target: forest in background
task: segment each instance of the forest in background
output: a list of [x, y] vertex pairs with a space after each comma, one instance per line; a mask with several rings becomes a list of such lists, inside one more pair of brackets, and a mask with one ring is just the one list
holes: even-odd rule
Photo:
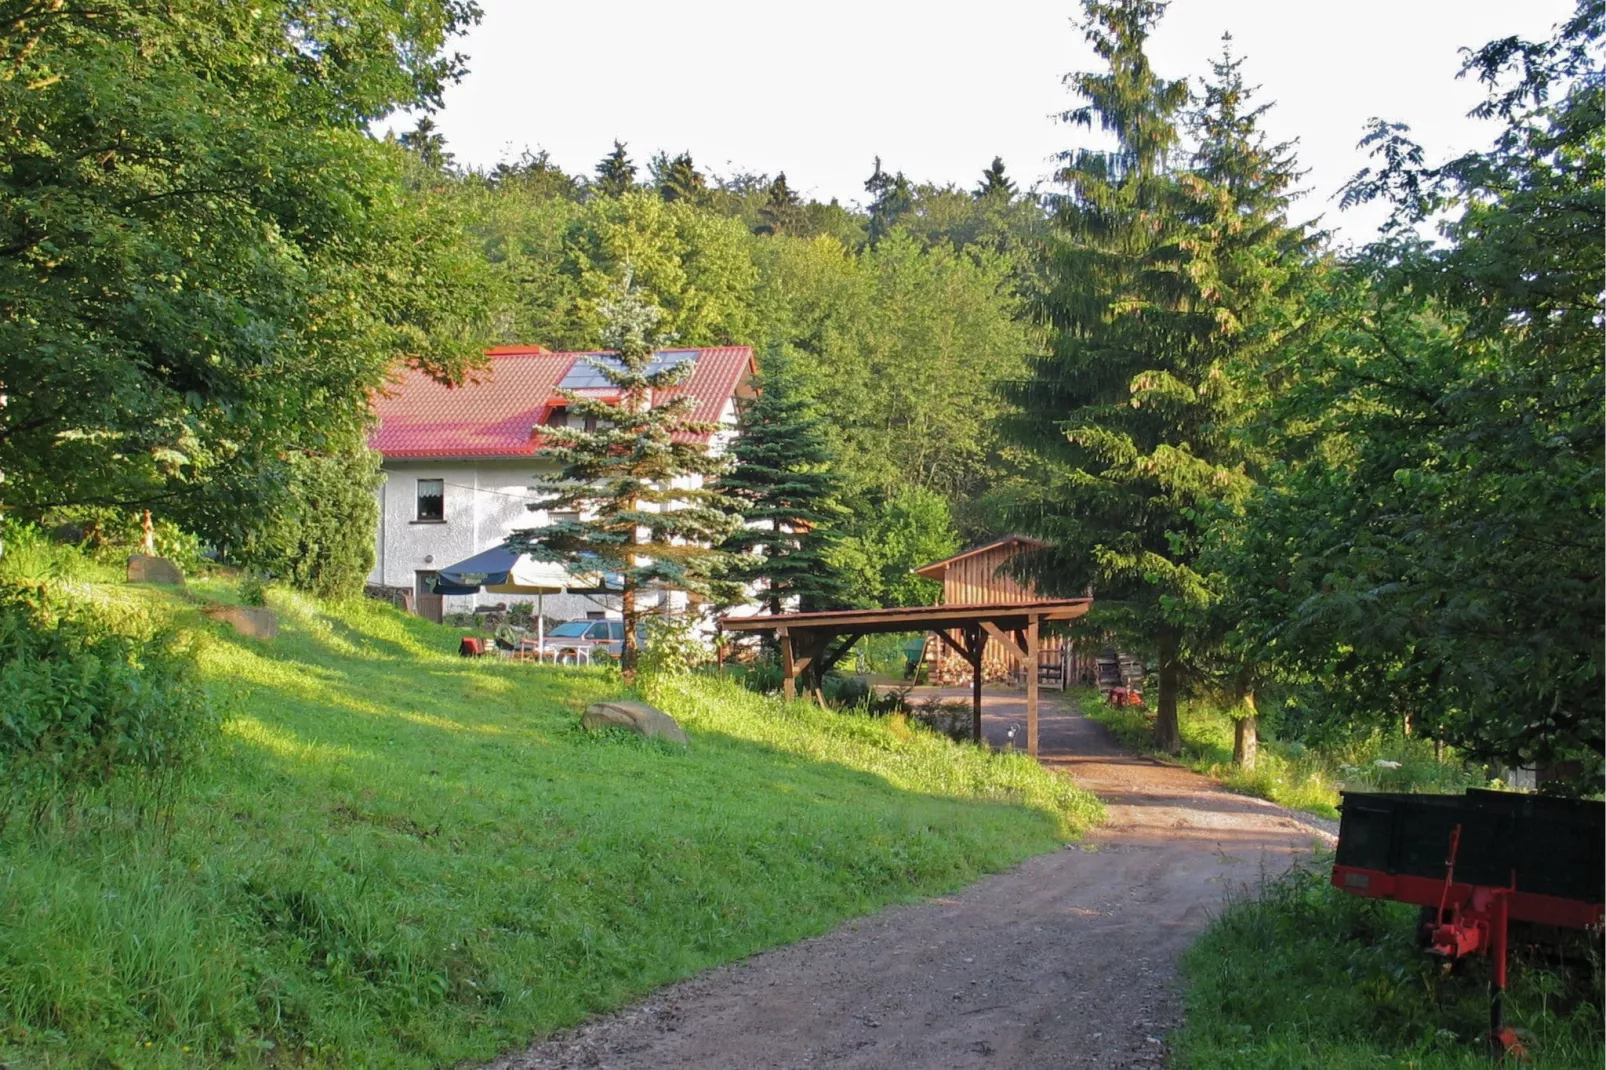
[[[1395, 219], [1371, 247], [1340, 251], [1300, 218], [1297, 146], [1267, 143], [1252, 64], [1226, 49], [1205, 82], [1175, 81], [1150, 68], [1144, 48], [1163, 3], [1084, 3], [1083, 28], [1105, 68], [1068, 76], [1067, 149], [1050, 187], [1020, 191], [995, 158], [968, 188], [924, 184], [872, 160], [862, 205], [809, 202], [777, 175], [705, 174], [686, 151], [606, 146], [592, 175], [566, 174], [538, 151], [486, 171], [459, 168], [427, 117], [394, 141], [371, 132], [399, 108], [428, 114], [468, 61], [449, 46], [479, 14], [471, 2], [268, 4], [245, 12], [208, 3], [9, 4], [0, 257], [3, 505], [9, 514], [112, 546], [127, 545], [139, 509], [158, 516], [162, 546], [182, 559], [207, 551], [327, 595], [350, 594], [368, 568], [376, 461], [364, 442], [370, 394], [401, 364], [454, 383], [476, 375], [488, 343], [595, 348], [609, 298], [626, 276], [680, 345], [753, 344], [766, 368], [780, 365], [827, 448], [804, 466], [828, 476], [831, 515], [815, 549], [856, 601], [887, 605], [932, 597], [907, 569], [984, 536], [1018, 529], [1051, 544], [1023, 567], [1046, 593], [1098, 594], [1097, 625], [1157, 668], [1157, 745], [1175, 750], [1177, 699], [1201, 695], [1234, 713], [1240, 762], [1252, 762], [1259, 716], [1295, 734], [1410, 729], [1483, 760], [1522, 766], [1584, 759], [1585, 784], [1598, 768], [1601, 733], [1601, 78], [1588, 53], [1601, 37], [1601, 3], [1585, 0], [1550, 41], [1498, 40], [1468, 53], [1466, 74], [1487, 87], [1488, 149], [1430, 162], [1397, 123], [1363, 132], [1372, 161], [1347, 196], [1391, 202]], [[1114, 147], [1076, 147], [1085, 128]]]

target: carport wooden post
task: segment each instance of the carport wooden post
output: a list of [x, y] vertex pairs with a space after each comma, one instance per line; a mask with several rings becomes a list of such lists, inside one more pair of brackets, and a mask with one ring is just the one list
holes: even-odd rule
[[1039, 701], [1039, 619], [1035, 614], [1028, 618], [1025, 640], [1027, 728], [1028, 753], [1034, 758], [1038, 755], [1039, 745], [1038, 735], [1039, 731], [1038, 705]]
[[783, 696], [789, 701], [795, 699], [796, 694], [794, 652], [793, 641], [788, 628], [782, 627], [777, 629], [777, 634], [781, 651], [783, 680]]
[[982, 706], [983, 654], [986, 638], [985, 634], [978, 625], [970, 625], [966, 630], [972, 673], [973, 741], [978, 744], [982, 742]]

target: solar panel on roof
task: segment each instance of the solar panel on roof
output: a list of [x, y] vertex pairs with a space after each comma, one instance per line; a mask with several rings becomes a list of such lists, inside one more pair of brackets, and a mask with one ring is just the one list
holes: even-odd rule
[[[602, 370], [592, 362], [599, 361], [616, 364], [615, 359], [606, 354], [590, 353], [577, 356], [575, 363], [558, 384], [559, 389], [579, 390], [608, 388], [612, 385]], [[658, 351], [649, 363], [646, 372], [652, 374], [675, 366], [687, 361], [695, 361], [699, 351], [694, 349]]]

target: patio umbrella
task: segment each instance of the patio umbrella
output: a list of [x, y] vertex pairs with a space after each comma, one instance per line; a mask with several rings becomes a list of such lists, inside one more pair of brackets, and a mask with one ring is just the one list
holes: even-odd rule
[[441, 569], [433, 580], [433, 592], [440, 594], [473, 594], [483, 590], [489, 593], [532, 594], [537, 596], [537, 621], [538, 643], [544, 645], [543, 601], [546, 593], [592, 594], [619, 591], [622, 587], [622, 576], [602, 571], [574, 571], [557, 562], [538, 561], [503, 544]]

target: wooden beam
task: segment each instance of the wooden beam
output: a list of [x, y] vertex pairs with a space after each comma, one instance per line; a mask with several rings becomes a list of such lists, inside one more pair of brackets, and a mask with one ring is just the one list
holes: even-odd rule
[[1038, 664], [1040, 648], [1038, 619], [1034, 616], [1029, 619], [1025, 635], [1027, 676], [1026, 683], [1027, 729], [1028, 753], [1035, 758], [1039, 751], [1039, 668]]
[[794, 651], [793, 640], [788, 629], [783, 627], [777, 632], [781, 653], [783, 677], [783, 695], [789, 701], [796, 698], [796, 676], [797, 672], [794, 657]]
[[934, 632], [942, 642], [957, 653], [968, 663], [973, 659], [971, 653], [961, 641], [949, 635], [945, 631], [939, 630]]
[[979, 745], [982, 741], [982, 702], [983, 656], [986, 641], [986, 637], [979, 627], [972, 625], [967, 636], [972, 653], [971, 662], [973, 680], [972, 685], [973, 741]]
[[1004, 646], [1020, 663], [1025, 664], [1027, 655], [1024, 644], [1017, 645], [1016, 641], [1010, 634], [1005, 632], [992, 622], [983, 620], [980, 624], [989, 637]]
[[913, 631], [967, 628], [985, 619], [1012, 630], [1023, 627], [1028, 615], [1038, 615], [1040, 619], [1071, 620], [1085, 615], [1092, 601], [1084, 598], [1047, 600], [1025, 603], [988, 603], [795, 613], [775, 615], [727, 616], [719, 619], [720, 625], [730, 631], [770, 631], [785, 627], [827, 630], [836, 635], [856, 630], [864, 634], [891, 631]]
[[819, 672], [822, 678], [827, 673], [847, 654], [858, 640], [863, 637], [861, 633], [849, 633], [836, 649], [823, 657], [820, 663]]

